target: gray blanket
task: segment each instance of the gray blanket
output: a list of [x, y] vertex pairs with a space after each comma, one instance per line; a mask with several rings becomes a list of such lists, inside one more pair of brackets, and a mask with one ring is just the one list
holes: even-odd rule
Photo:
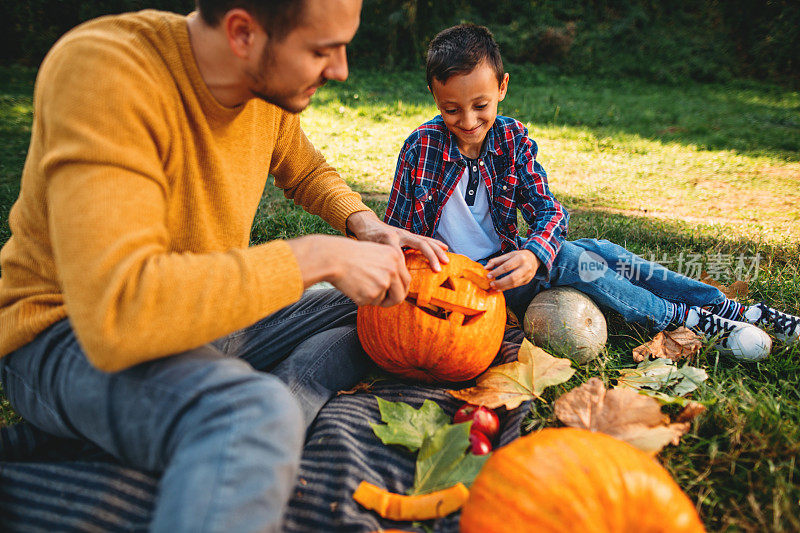
[[[158, 475], [123, 467], [115, 459], [88, 443], [53, 437], [25, 423], [0, 429], [0, 531], [146, 531], [158, 486]], [[326, 532], [370, 532], [385, 528], [398, 528], [410, 531], [425, 531], [408, 523], [388, 521], [363, 508], [351, 498], [360, 481], [365, 480], [391, 491], [403, 494], [413, 483], [415, 456], [401, 448], [384, 446], [373, 433], [368, 423], [381, 421], [376, 396], [392, 401], [404, 401], [417, 408], [427, 399], [435, 400], [451, 417], [461, 403], [447, 394], [443, 388], [420, 386], [387, 377], [374, 383], [369, 390], [339, 395], [327, 403], [308, 432], [296, 487], [285, 517], [284, 531], [293, 533]], [[528, 409], [525, 403], [512, 412], [501, 411], [500, 446], [519, 437], [521, 423]], [[521, 330], [509, 330], [495, 364], [515, 359], [522, 337]], [[459, 515], [455, 514], [425, 524], [436, 532], [457, 532]]]

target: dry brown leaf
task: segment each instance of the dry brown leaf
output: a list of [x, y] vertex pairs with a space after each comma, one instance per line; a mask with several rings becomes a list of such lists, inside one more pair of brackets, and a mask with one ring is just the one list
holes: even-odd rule
[[357, 384], [352, 388], [348, 390], [342, 391], [338, 391], [336, 395], [348, 395], [365, 392], [371, 392], [373, 385], [379, 380], [373, 380], [371, 381], [364, 381]]
[[707, 410], [705, 406], [697, 402], [689, 402], [678, 414], [676, 417], [675, 422], [689, 422]]
[[521, 323], [509, 306], [507, 309], [507, 315], [505, 327], [506, 330], [514, 328], [522, 329]]
[[699, 352], [702, 348], [702, 341], [698, 335], [684, 326], [681, 326], [676, 329], [671, 331], [662, 331], [655, 335], [652, 340], [633, 349], [633, 358], [635, 362], [640, 362], [646, 359], [666, 358], [675, 361], [689, 357]]
[[590, 378], [586, 383], [561, 396], [555, 403], [555, 414], [565, 425], [604, 433], [628, 443], [650, 454], [655, 454], [668, 444], [678, 444], [680, 437], [690, 429], [690, 421], [671, 422], [668, 416], [662, 413], [660, 404], [654, 399], [640, 394], [630, 388], [616, 388], [607, 390], [599, 378]]
[[747, 281], [737, 280], [728, 286], [724, 285], [711, 277], [704, 269], [701, 273], [700, 281], [717, 288], [729, 299], [738, 300], [745, 298], [749, 291], [749, 284]]
[[457, 391], [453, 390], [447, 391], [453, 396], [464, 401], [494, 409], [504, 405], [507, 409], [514, 409], [524, 401], [539, 397], [545, 388], [568, 381], [575, 372], [569, 359], [554, 357], [525, 339], [520, 348], [517, 361], [496, 366], [491, 368], [478, 377], [475, 386]]

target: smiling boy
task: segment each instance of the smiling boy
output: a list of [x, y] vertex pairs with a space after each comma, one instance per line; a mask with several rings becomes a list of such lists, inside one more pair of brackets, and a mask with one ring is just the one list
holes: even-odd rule
[[[726, 298], [718, 289], [646, 261], [610, 241], [593, 239], [565, 240], [569, 215], [549, 191], [546, 172], [537, 160], [537, 146], [519, 120], [497, 115], [498, 105], [506, 96], [510, 76], [504, 71], [498, 46], [487, 28], [466, 23], [440, 32], [429, 44], [426, 68], [427, 84], [441, 115], [418, 127], [405, 142], [398, 158], [396, 173], [385, 216], [386, 223], [443, 241], [450, 250], [485, 264], [493, 288], [504, 291], [510, 309], [521, 319], [534, 295], [552, 286], [572, 286], [593, 298], [600, 306], [618, 311], [627, 321], [645, 325], [655, 332], [682, 324], [717, 340], [718, 349], [742, 359], [757, 360], [768, 356], [773, 342], [759, 327], [739, 320], [770, 326], [780, 340], [796, 341], [800, 335], [800, 319], [759, 304], [747, 307]], [[517, 208], [530, 228], [525, 240], [517, 232]]]

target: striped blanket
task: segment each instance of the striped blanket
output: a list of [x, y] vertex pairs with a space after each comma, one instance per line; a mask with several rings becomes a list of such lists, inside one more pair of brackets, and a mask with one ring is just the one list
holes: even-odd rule
[[[24, 423], [0, 429], [0, 531], [104, 531], [146, 531], [158, 486], [157, 475], [124, 467], [102, 451], [87, 443], [53, 437]], [[399, 528], [409, 531], [425, 531], [408, 523], [390, 522], [363, 508], [351, 499], [359, 481], [365, 480], [394, 492], [404, 493], [413, 483], [415, 456], [398, 447], [384, 446], [373, 433], [368, 423], [381, 421], [376, 397], [408, 403], [416, 408], [426, 399], [434, 399], [451, 417], [461, 402], [449, 396], [442, 388], [420, 386], [385, 378], [375, 382], [365, 390], [339, 395], [327, 403], [308, 432], [296, 488], [285, 517], [284, 531], [291, 533], [326, 532], [369, 532], [387, 528]], [[524, 403], [519, 409], [501, 414], [500, 446], [519, 437], [521, 423], [528, 409]], [[496, 363], [514, 359], [522, 338], [521, 330], [508, 330]], [[425, 525], [436, 532], [458, 532], [457, 513]]]

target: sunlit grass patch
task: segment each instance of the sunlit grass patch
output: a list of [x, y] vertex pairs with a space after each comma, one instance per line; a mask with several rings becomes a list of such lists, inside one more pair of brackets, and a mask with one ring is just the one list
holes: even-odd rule
[[[738, 236], [777, 241], [800, 239], [800, 123], [796, 117], [800, 104], [798, 93], [765, 86], [761, 93], [751, 85], [664, 87], [628, 80], [611, 82], [512, 70], [512, 84], [500, 111], [523, 121], [539, 145], [539, 159], [548, 172], [551, 189], [569, 208], [610, 209], [625, 213], [691, 221], [707, 225], [722, 224]], [[357, 71], [346, 84], [329, 84], [303, 116], [303, 124], [311, 138], [356, 189], [372, 193], [388, 193], [401, 144], [414, 128], [437, 114], [421, 73], [383, 75]]]

